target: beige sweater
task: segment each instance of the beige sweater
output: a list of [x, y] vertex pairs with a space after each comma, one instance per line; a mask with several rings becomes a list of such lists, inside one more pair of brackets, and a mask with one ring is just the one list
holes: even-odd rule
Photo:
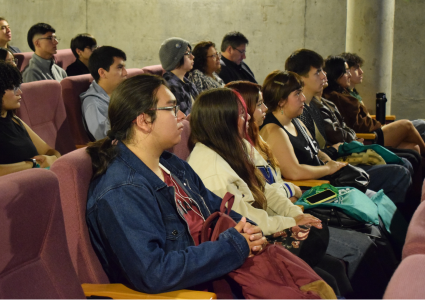
[[[271, 234], [296, 225], [294, 218], [296, 216], [302, 214], [302, 210], [291, 202], [286, 196], [286, 192], [278, 185], [273, 185], [266, 184], [265, 189], [265, 194], [267, 201], [267, 211], [253, 207], [254, 198], [246, 183], [242, 180], [224, 159], [211, 149], [198, 142], [188, 158], [188, 162], [194, 170], [200, 177], [207, 188], [221, 198], [228, 192], [235, 195], [235, 201], [232, 210], [233, 210], [255, 222], [259, 225], [265, 235]], [[251, 149], [256, 153], [255, 147]]]

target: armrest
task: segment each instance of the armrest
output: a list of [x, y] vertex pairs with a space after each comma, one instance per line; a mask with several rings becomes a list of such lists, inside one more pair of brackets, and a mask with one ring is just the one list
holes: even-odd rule
[[359, 138], [363, 138], [365, 140], [375, 140], [376, 135], [373, 133], [356, 133], [356, 136]]
[[[396, 120], [396, 116], [394, 115], [386, 115], [386, 121], [394, 121]], [[373, 119], [376, 119], [376, 115], [371, 115], [372, 120]]]
[[311, 187], [318, 186], [323, 184], [330, 183], [329, 181], [325, 180], [290, 180], [283, 178], [284, 181], [293, 183], [295, 185], [301, 187]]
[[82, 284], [83, 291], [86, 297], [92, 296], [103, 297], [107, 297], [115, 299], [217, 299], [216, 294], [208, 292], [187, 290], [181, 290], [170, 292], [155, 294], [149, 294], [138, 292], [127, 287], [121, 284]]

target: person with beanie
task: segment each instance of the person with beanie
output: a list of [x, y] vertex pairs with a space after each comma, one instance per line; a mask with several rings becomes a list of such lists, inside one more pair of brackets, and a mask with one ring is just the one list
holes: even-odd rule
[[159, 55], [162, 67], [166, 72], [163, 76], [166, 81], [167, 81], [169, 88], [176, 98], [178, 106], [180, 104], [180, 109], [185, 115], [189, 115], [194, 101], [199, 93], [195, 85], [185, 77], [185, 74], [193, 68], [194, 61], [194, 57], [192, 54], [192, 48], [188, 41], [182, 39], [177, 37], [173, 37], [165, 40], [162, 44], [159, 51]]

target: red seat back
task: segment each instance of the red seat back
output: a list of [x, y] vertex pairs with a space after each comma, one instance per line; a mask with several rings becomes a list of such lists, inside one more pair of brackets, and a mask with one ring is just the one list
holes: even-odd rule
[[73, 63], [76, 59], [71, 49], [64, 49], [60, 50], [57, 50], [57, 52], [54, 56], [56, 63], [59, 66], [63, 69], [66, 70], [69, 65]]
[[60, 158], [52, 165], [51, 169], [57, 176], [59, 180], [60, 191], [65, 223], [66, 233], [70, 255], [76, 271], [81, 283], [109, 283], [108, 278], [101, 265], [91, 245], [85, 217], [87, 200], [87, 195], [92, 175], [92, 166], [90, 157], [85, 151], [85, 147], [72, 152]]
[[409, 225], [403, 250], [402, 258], [404, 259], [409, 256], [415, 254], [425, 254], [425, 202], [422, 202], [416, 210], [411, 220]]
[[132, 69], [127, 69], [127, 78], [130, 78], [134, 76], [143, 74], [145, 72], [141, 69], [137, 68], [130, 68]]
[[21, 106], [17, 113], [18, 116], [36, 133], [50, 146], [58, 150], [61, 154], [65, 154], [75, 149], [75, 145], [72, 140], [71, 133], [66, 113], [64, 104], [62, 99], [61, 86], [56, 80], [44, 80], [21, 84], [22, 96]]
[[58, 181], [55, 173], [42, 169], [31, 169], [7, 175], [1, 177], [0, 184], [1, 195], [0, 204], [0, 298], [18, 299], [31, 298], [39, 299], [54, 298], [85, 298], [84, 294], [70, 258], [65, 235], [64, 223], [60, 198]]
[[15, 53], [14, 55], [16, 59], [18, 59], [17, 67], [22, 73], [24, 69], [28, 66], [29, 62], [30, 58], [31, 59], [34, 52], [25, 52], [23, 53]]
[[147, 66], [142, 68], [142, 70], [145, 72], [143, 73], [147, 73], [155, 75], [161, 76], [166, 72], [162, 67], [162, 65], [153, 65], [151, 66]]
[[62, 89], [62, 96], [69, 122], [74, 145], [84, 145], [91, 141], [90, 140], [87, 134], [83, 124], [82, 118], [82, 114], [81, 101], [79, 95], [87, 90], [94, 78], [89, 74], [74, 76], [68, 77], [64, 79], [60, 82]]

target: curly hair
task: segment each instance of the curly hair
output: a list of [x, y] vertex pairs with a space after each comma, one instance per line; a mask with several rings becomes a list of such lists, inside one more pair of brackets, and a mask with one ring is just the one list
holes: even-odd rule
[[208, 51], [210, 47], [214, 47], [215, 49], [215, 43], [214, 43], [210, 41], [203, 41], [197, 44], [196, 44], [192, 52], [195, 58], [194, 59], [194, 65], [192, 71], [197, 69], [203, 73], [205, 73], [205, 70], [207, 62], [208, 56], [207, 58]]
[[355, 67], [360, 67], [363, 65], [364, 61], [361, 57], [354, 53], [353, 53], [344, 52], [339, 55], [344, 58], [350, 68], [354, 66]]
[[[13, 87], [18, 87], [22, 82], [22, 76], [18, 68], [4, 61], [0, 61], [0, 91], [2, 99], [4, 95], [7, 90], [11, 90], [15, 88]], [[1, 103], [1, 104], [3, 108], [3, 99]]]

